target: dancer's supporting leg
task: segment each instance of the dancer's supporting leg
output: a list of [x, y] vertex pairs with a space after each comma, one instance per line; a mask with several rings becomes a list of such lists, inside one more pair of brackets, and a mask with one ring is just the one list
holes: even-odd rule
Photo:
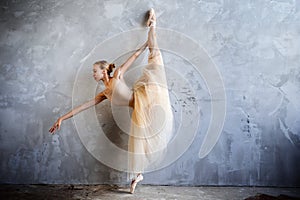
[[139, 181], [143, 180], [143, 177], [141, 173], [139, 173], [136, 178], [132, 180], [130, 189], [130, 193], [133, 194], [136, 186]]

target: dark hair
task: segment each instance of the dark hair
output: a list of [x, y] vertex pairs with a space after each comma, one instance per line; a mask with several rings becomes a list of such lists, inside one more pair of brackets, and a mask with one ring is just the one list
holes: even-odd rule
[[107, 69], [108, 76], [109, 74], [110, 76], [110, 74], [113, 70], [115, 67], [115, 66], [113, 63], [109, 64], [108, 68]]
[[101, 67], [106, 68], [108, 74], [110, 77], [110, 74], [113, 70], [115, 67], [115, 66], [112, 62], [110, 65], [107, 61], [103, 60], [99, 61], [98, 61], [93, 64], [95, 65], [99, 65], [100, 69]]

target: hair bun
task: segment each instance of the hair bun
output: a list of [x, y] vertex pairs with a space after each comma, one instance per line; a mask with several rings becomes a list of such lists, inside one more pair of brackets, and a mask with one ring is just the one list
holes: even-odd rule
[[111, 63], [111, 65], [110, 63], [107, 70], [109, 75], [111, 72], [112, 72], [115, 67], [115, 64]]
[[109, 63], [109, 68], [112, 69], [116, 68], [115, 67], [115, 64], [111, 63], [110, 65]]

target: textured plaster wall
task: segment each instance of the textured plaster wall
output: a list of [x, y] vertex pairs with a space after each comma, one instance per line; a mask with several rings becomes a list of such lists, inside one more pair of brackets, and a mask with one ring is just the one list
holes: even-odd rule
[[[197, 83], [196, 96], [202, 112], [197, 136], [188, 150], [175, 163], [157, 172], [145, 174], [143, 183], [154, 184], [193, 185], [251, 185], [274, 186], [300, 186], [300, 60], [300, 2], [295, 0], [256, 0], [234, 1], [226, 0], [168, 1], [132, 1], [128, 0], [100, 1], [95, 0], [59, 1], [17, 0], [9, 1], [1, 0], [0, 5], [0, 123], [0, 183], [110, 183], [125, 184], [125, 174], [104, 165], [92, 156], [82, 144], [72, 120], [64, 121], [60, 132], [52, 137], [48, 132], [55, 120], [72, 108], [72, 93], [76, 75], [82, 61], [98, 44], [114, 35], [142, 26], [146, 10], [153, 6], [158, 12], [158, 26], [181, 32], [201, 45], [219, 69], [225, 86], [227, 111], [223, 130], [220, 139], [207, 157], [200, 159], [197, 155], [209, 121], [209, 95], [201, 76], [193, 74], [193, 68], [183, 61], [177, 60], [170, 54], [164, 53], [165, 64], [174, 68], [193, 84]], [[98, 118], [105, 132], [117, 143], [126, 144], [120, 135], [111, 115], [110, 103], [104, 102], [96, 107], [97, 112], [107, 116]], [[195, 101], [179, 80], [170, 75], [168, 79], [170, 84], [174, 83], [185, 97], [184, 101], [171, 100], [175, 108], [191, 104]], [[85, 73], [86, 81], [91, 85], [95, 84], [90, 73]], [[120, 46], [127, 43], [120, 41]]]

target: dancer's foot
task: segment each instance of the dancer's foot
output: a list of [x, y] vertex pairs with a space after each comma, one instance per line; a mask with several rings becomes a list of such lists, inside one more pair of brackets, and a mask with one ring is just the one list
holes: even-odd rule
[[156, 26], [156, 19], [155, 12], [153, 8], [152, 7], [149, 11], [149, 15], [148, 19], [147, 24], [148, 27], [152, 26]]
[[143, 178], [142, 174], [139, 174], [136, 179], [133, 179], [131, 183], [130, 192], [132, 195], [134, 193], [135, 189], [136, 186], [138, 182], [143, 180]]

